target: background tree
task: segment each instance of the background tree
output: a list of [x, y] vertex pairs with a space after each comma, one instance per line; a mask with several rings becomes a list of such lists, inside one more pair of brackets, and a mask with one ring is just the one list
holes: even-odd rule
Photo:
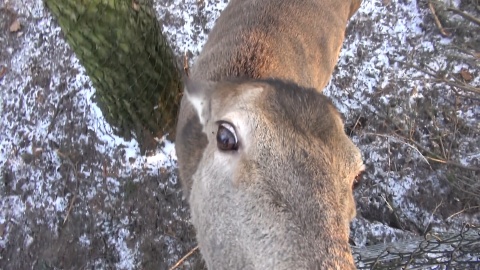
[[57, 19], [68, 42], [85, 68], [96, 90], [95, 99], [103, 114], [114, 130], [114, 133], [128, 140], [134, 136], [138, 140], [142, 153], [155, 146], [154, 137], [159, 137], [168, 133], [173, 136], [179, 102], [181, 95], [181, 76], [173, 50], [162, 33], [160, 24], [156, 17], [151, 0], [44, 0], [47, 6]]

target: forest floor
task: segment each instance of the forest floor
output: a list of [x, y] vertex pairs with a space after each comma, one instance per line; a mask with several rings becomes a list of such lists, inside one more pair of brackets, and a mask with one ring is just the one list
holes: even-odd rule
[[[136, 141], [127, 142], [115, 136], [92, 99], [95, 92], [83, 68], [64, 39], [60, 28], [40, 0], [3, 0], [0, 7], [0, 269], [168, 269], [196, 246], [193, 229], [189, 221], [189, 211], [177, 178], [174, 143], [160, 138], [156, 152], [141, 156]], [[362, 151], [366, 166], [365, 174], [355, 193], [358, 214], [351, 226], [351, 244], [357, 247], [404, 240], [430, 232], [458, 232], [465, 224], [480, 225], [480, 26], [455, 11], [462, 10], [479, 18], [480, 8], [478, 0], [434, 1], [435, 17], [426, 0], [367, 0], [350, 22], [338, 65], [324, 93], [331, 98], [344, 116], [347, 132]], [[188, 54], [193, 64], [215, 20], [228, 1], [156, 0], [155, 8], [167, 34], [179, 55]], [[178, 269], [200, 269], [202, 264], [197, 250]], [[442, 29], [436, 24], [435, 18], [442, 24]]]

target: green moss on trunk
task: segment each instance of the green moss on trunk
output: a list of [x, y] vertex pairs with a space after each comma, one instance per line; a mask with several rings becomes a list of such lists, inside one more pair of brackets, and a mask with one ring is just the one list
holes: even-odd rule
[[153, 10], [152, 3], [148, 0], [140, 3], [130, 0], [44, 0], [47, 6], [57, 19], [68, 42], [85, 68], [96, 90], [96, 101], [109, 124], [113, 127], [115, 134], [130, 140], [133, 134], [139, 142], [142, 152], [153, 147], [152, 138], [156, 136], [161, 136], [167, 133], [173, 135], [179, 103], [181, 96], [181, 73], [177, 66], [175, 56], [165, 37], [162, 35], [161, 28]]

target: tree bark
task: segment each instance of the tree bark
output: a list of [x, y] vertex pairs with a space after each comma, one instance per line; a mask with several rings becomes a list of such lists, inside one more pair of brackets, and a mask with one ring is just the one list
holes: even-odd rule
[[142, 153], [155, 147], [153, 137], [160, 137], [168, 133], [172, 139], [181, 95], [181, 72], [178, 67], [174, 53], [161, 31], [161, 27], [155, 15], [151, 0], [44, 0], [47, 6], [55, 16], [68, 42], [85, 68], [96, 90], [95, 99], [108, 123], [112, 126], [114, 133], [128, 140], [134, 136], [139, 143]]

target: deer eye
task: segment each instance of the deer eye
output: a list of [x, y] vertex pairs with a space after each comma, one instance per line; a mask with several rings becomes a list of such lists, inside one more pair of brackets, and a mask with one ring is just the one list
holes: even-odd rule
[[238, 140], [234, 126], [227, 122], [220, 122], [218, 128], [216, 137], [218, 150], [219, 149], [223, 151], [233, 151], [238, 150]]

